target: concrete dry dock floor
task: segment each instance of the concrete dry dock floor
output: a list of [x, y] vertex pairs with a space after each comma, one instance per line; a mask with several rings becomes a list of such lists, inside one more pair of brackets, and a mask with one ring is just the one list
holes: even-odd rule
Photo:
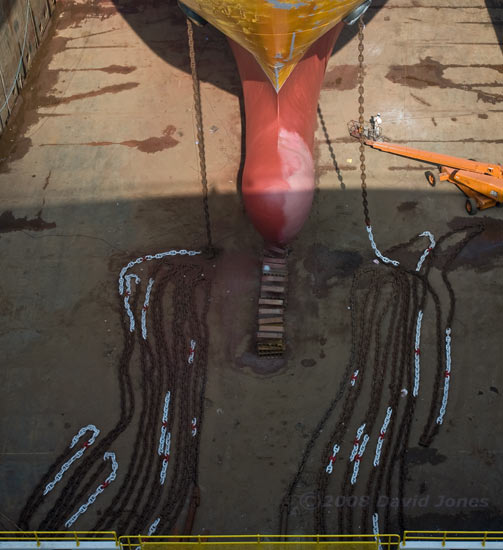
[[[197, 248], [205, 241], [192, 96], [184, 20], [174, 2], [126, 0], [89, 2], [62, 0], [1, 144], [0, 185], [1, 216], [0, 343], [2, 351], [0, 417], [0, 527], [14, 530], [19, 511], [38, 480], [81, 427], [94, 422], [105, 432], [116, 422], [118, 401], [116, 366], [122, 346], [116, 283], [120, 268], [136, 256], [178, 247]], [[346, 123], [357, 114], [357, 46], [353, 30], [344, 30], [331, 60], [319, 102], [339, 167], [338, 178], [320, 126], [317, 131], [317, 189], [311, 217], [292, 247], [287, 318], [288, 351], [280, 368], [252, 359], [262, 242], [244, 215], [237, 184], [241, 160], [240, 85], [235, 65], [223, 37], [209, 27], [196, 30], [204, 116], [214, 238], [222, 253], [207, 266], [213, 280], [208, 381], [200, 467], [201, 502], [193, 533], [277, 533], [279, 504], [311, 432], [335, 392], [350, 353], [349, 291], [354, 269], [374, 260], [364, 228], [359, 183], [357, 145], [348, 138]], [[417, 440], [428, 410], [434, 360], [434, 330], [432, 314], [425, 313], [422, 342], [424, 387], [413, 422], [405, 507], [407, 529], [502, 529], [503, 501], [501, 326], [503, 247], [503, 210], [494, 208], [481, 214], [490, 228], [464, 251], [450, 274], [457, 305], [453, 327], [452, 376], [446, 421], [431, 448], [420, 447]], [[502, 48], [503, 6], [492, 0], [375, 0], [365, 31], [366, 79], [366, 116], [381, 112], [384, 135], [392, 141], [439, 152], [494, 162], [501, 161], [503, 134]], [[466, 219], [463, 196], [452, 185], [429, 188], [423, 176], [424, 164], [367, 150], [370, 213], [377, 241], [383, 251], [427, 229], [438, 237]], [[318, 463], [312, 464], [295, 498], [291, 532], [311, 533]], [[342, 503], [339, 482], [330, 485], [326, 505], [330, 530], [336, 531], [338, 506], [365, 506], [365, 488], [356, 489], [357, 501]], [[105, 493], [75, 527], [88, 529], [110, 498]], [[115, 445], [119, 461], [126, 465], [131, 449], [131, 429]], [[445, 304], [447, 297], [436, 268], [431, 274]], [[356, 414], [350, 430], [353, 434], [362, 419]], [[405, 259], [415, 265], [418, 248]]]

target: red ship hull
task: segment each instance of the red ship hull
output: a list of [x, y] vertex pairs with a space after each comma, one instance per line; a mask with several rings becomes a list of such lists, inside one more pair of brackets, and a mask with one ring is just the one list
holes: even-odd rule
[[328, 60], [344, 23], [339, 23], [311, 46], [278, 93], [253, 56], [235, 42], [229, 40], [238, 65], [243, 88], [246, 122], [246, 155], [242, 183], [242, 192], [246, 210], [253, 224], [266, 242], [283, 245], [293, 240], [308, 218], [313, 198], [315, 183], [313, 152], [318, 99]]

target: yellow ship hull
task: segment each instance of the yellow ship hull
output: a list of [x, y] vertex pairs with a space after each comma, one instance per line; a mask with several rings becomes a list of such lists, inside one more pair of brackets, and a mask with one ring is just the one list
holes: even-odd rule
[[364, 0], [183, 0], [184, 4], [252, 54], [278, 92], [297, 64], [312, 44], [361, 4]]

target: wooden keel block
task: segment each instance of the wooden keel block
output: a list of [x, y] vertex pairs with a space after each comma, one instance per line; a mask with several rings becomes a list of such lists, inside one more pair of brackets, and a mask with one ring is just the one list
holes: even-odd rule
[[267, 283], [273, 282], [274, 283], [282, 283], [286, 282], [286, 276], [282, 276], [274, 275], [267, 274], [262, 277], [261, 281]]
[[283, 286], [274, 286], [264, 285], [261, 287], [261, 291], [265, 292], [278, 293], [284, 293], [284, 289], [285, 290]]
[[282, 306], [284, 302], [282, 299], [273, 299], [259, 298], [259, 305], [271, 305]]
[[269, 332], [284, 333], [284, 329], [283, 326], [277, 325], [261, 325], [260, 327], [260, 331], [263, 332]]
[[287, 273], [288, 272], [279, 270], [280, 271], [273, 269], [269, 270], [263, 270], [262, 272], [262, 276], [274, 277], [275, 281], [276, 282], [280, 282], [287, 279]]
[[284, 335], [280, 333], [266, 332], [257, 332], [257, 336], [258, 338], [271, 339], [282, 340], [283, 336]]
[[286, 249], [270, 245], [265, 249], [265, 251], [269, 251], [284, 256], [286, 255]]
[[283, 315], [284, 310], [282, 309], [284, 308], [259, 308], [259, 315], [273, 315], [277, 314], [278, 315]]
[[274, 269], [263, 269], [262, 273], [263, 273], [264, 276], [271, 276], [277, 278], [286, 278], [287, 276], [287, 272], [285, 268], [285, 270], [279, 269], [280, 270], [276, 269], [272, 268]]
[[279, 323], [283, 324], [283, 317], [263, 317], [258, 320], [259, 325], [275, 324]]
[[285, 349], [284, 345], [282, 346], [259, 346], [258, 349], [258, 355], [262, 357], [281, 357], [283, 354]]
[[264, 257], [263, 260], [263, 264], [273, 264], [278, 265], [285, 266], [287, 262], [286, 261], [285, 259], [279, 258], [268, 257]]
[[287, 249], [277, 246], [269, 245], [264, 248], [262, 265], [261, 282], [258, 313], [258, 329], [256, 333], [256, 349], [259, 356], [266, 357], [280, 357], [284, 354], [286, 347], [284, 340], [284, 306], [286, 302], [286, 287], [288, 282], [287, 259]]

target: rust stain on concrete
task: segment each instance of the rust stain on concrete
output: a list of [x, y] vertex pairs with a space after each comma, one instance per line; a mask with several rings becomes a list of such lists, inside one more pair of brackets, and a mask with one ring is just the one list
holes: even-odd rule
[[420, 103], [426, 106], [431, 107], [431, 104], [427, 102], [427, 101], [416, 95], [412, 93], [410, 93], [411, 97], [412, 97], [418, 101]]
[[48, 96], [41, 102], [42, 106], [54, 106], [69, 103], [78, 100], [95, 97], [107, 94], [115, 94], [124, 91], [136, 88], [139, 84], [138, 82], [127, 82], [127, 83], [111, 85], [92, 91], [64, 97]]
[[129, 74], [138, 68], [134, 66], [120, 65], [113, 64], [106, 67], [87, 68], [65, 69], [59, 69], [60, 72], [76, 72], [97, 71], [101, 71], [110, 74]]
[[391, 65], [386, 76], [387, 79], [394, 83], [418, 89], [423, 89], [433, 86], [441, 88], [449, 88], [472, 92], [477, 94], [477, 99], [486, 103], [494, 104], [503, 102], [503, 95], [489, 92], [479, 89], [490, 87], [501, 88], [501, 78], [497, 78], [491, 82], [465, 84], [456, 82], [444, 76], [445, 70], [451, 68], [462, 68], [466, 69], [477, 68], [482, 68], [495, 71], [501, 75], [503, 72], [503, 65], [499, 64], [474, 64], [468, 65], [454, 64], [444, 65], [429, 56], [415, 64], [409, 65]]
[[9, 232], [26, 230], [33, 231], [39, 231], [56, 228], [56, 223], [43, 220], [41, 216], [41, 212], [40, 210], [35, 218], [29, 219], [26, 216], [22, 218], [16, 218], [11, 210], [5, 210], [0, 216], [0, 233], [5, 233]]
[[323, 89], [349, 90], [357, 88], [358, 80], [358, 67], [355, 65], [339, 65], [327, 71], [322, 85]]
[[157, 137], [156, 136], [148, 138], [144, 140], [128, 140], [120, 142], [103, 141], [99, 142], [88, 142], [83, 145], [97, 146], [120, 145], [135, 148], [144, 153], [155, 153], [175, 146], [180, 142], [173, 137], [172, 137], [176, 129], [173, 125], [168, 125], [161, 136]]
[[388, 166], [388, 170], [391, 171], [422, 171], [426, 170], [432, 166], [428, 165], [412, 165], [398, 166], [390, 165], [392, 166]]
[[[330, 164], [326, 165], [320, 165], [316, 167], [316, 174], [317, 176], [321, 176], [327, 173], [336, 172], [336, 170], [333, 164]], [[357, 166], [347, 165], [342, 165], [338, 164], [337, 169], [341, 171], [353, 171], [357, 170]]]

